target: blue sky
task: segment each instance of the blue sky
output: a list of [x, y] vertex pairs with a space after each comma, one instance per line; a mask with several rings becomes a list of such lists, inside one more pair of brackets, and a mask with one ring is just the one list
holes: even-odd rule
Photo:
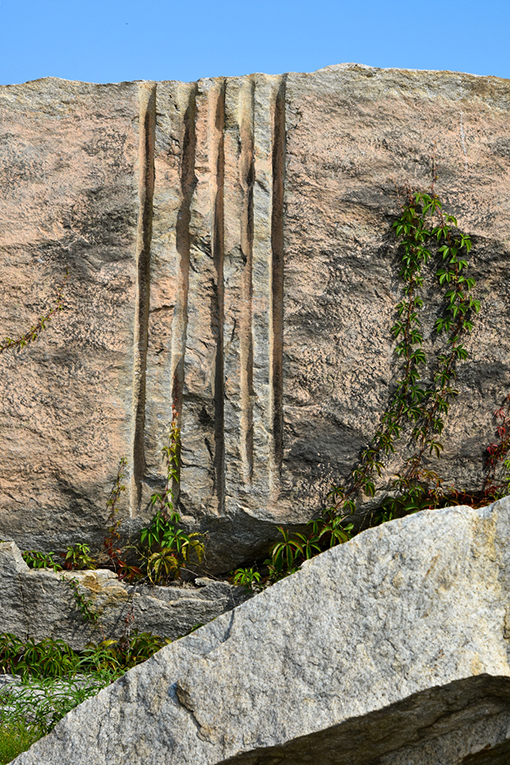
[[510, 78], [510, 3], [506, 0], [425, 2], [394, 0], [375, 2], [368, 0], [324, 0], [283, 2], [279, 0], [211, 0], [186, 3], [169, 0], [65, 0], [0, 0], [0, 84], [17, 83], [46, 76], [97, 82], [114, 82], [137, 79], [166, 79], [193, 80], [200, 77], [248, 74], [252, 72], [281, 73], [288, 71], [312, 71], [332, 63], [355, 62], [381, 67], [444, 69]]

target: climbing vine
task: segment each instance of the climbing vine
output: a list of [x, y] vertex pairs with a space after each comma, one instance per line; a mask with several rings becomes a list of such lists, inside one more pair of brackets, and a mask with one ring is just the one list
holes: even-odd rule
[[[405, 437], [412, 453], [405, 461], [403, 471], [392, 478], [392, 489], [398, 499], [405, 497], [410, 509], [418, 509], [421, 501], [435, 502], [443, 492], [438, 474], [424, 466], [423, 459], [426, 454], [440, 455], [443, 450], [441, 436], [451, 402], [458, 392], [454, 386], [457, 360], [467, 359], [468, 353], [464, 345], [464, 338], [473, 329], [473, 319], [480, 309], [480, 302], [472, 296], [476, 280], [467, 275], [472, 244], [470, 236], [458, 230], [456, 217], [444, 211], [442, 202], [434, 192], [416, 192], [406, 189], [400, 215], [393, 224], [401, 263], [399, 276], [403, 285], [403, 297], [396, 307], [398, 316], [391, 330], [396, 342], [395, 352], [400, 363], [394, 392], [376, 432], [345, 484], [333, 488], [330, 495], [336, 512], [346, 515], [355, 511], [357, 499], [362, 492], [371, 497], [375, 495], [377, 478], [382, 476], [388, 456], [395, 451], [397, 443]], [[445, 338], [444, 349], [438, 356], [432, 381], [426, 381], [424, 371], [430, 366], [424, 349], [420, 312], [424, 305], [424, 282], [423, 267], [430, 260], [435, 261], [435, 278], [438, 286], [444, 290], [442, 308], [434, 326], [434, 333]]]
[[[502, 462], [510, 474], [510, 396], [496, 413], [498, 441], [488, 446], [487, 474], [483, 489], [476, 495], [468, 495], [450, 486], [445, 488], [439, 474], [428, 467], [424, 458], [430, 455], [439, 457], [443, 451], [442, 434], [451, 403], [458, 394], [455, 384], [457, 362], [468, 358], [465, 340], [473, 328], [473, 322], [480, 309], [480, 302], [473, 295], [476, 284], [469, 272], [469, 258], [472, 247], [471, 236], [459, 230], [456, 218], [445, 210], [432, 184], [427, 192], [404, 189], [399, 192], [400, 214], [392, 225], [400, 260], [399, 278], [402, 285], [402, 298], [396, 306], [396, 319], [390, 330], [396, 342], [397, 371], [394, 389], [376, 432], [342, 485], [334, 486], [328, 496], [330, 503], [319, 519], [310, 522], [311, 528], [309, 534], [290, 534], [280, 527], [283, 539], [271, 548], [271, 557], [266, 561], [272, 581], [297, 569], [304, 560], [323, 550], [325, 535], [330, 547], [348, 540], [354, 532], [350, 518], [366, 497], [374, 497], [379, 490], [386, 492], [386, 497], [365, 515], [364, 527], [377, 524], [427, 507], [431, 508], [455, 503], [456, 498], [474, 504], [510, 492], [510, 479], [496, 480], [497, 465]], [[441, 294], [440, 309], [433, 328], [433, 338], [442, 348], [432, 359], [427, 358], [421, 321], [427, 293], [426, 275], [432, 270], [435, 283]], [[403, 469], [388, 480], [383, 476], [398, 445], [410, 454], [403, 462]], [[335, 534], [329, 533], [334, 524]]]

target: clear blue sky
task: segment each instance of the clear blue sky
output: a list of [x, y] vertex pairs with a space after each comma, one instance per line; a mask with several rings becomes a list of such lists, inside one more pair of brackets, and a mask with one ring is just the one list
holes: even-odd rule
[[191, 80], [206, 76], [241, 75], [253, 72], [280, 73], [288, 71], [312, 71], [333, 63], [354, 62], [381, 67], [444, 69], [510, 78], [510, 0], [459, 0], [439, 2], [420, 0], [376, 2], [368, 0], [295, 0], [291, 2], [280, 0], [195, 0], [187, 3], [173, 0], [14, 0], [0, 0], [0, 84], [17, 83], [46, 76], [97, 82], [114, 82], [137, 79], [168, 79]]

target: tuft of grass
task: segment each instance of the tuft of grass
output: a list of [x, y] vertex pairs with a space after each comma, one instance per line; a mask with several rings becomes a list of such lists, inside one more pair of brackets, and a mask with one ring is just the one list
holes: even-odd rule
[[5, 765], [50, 731], [70, 710], [120, 677], [130, 668], [151, 656], [171, 640], [135, 630], [129, 636], [125, 635], [121, 640], [105, 640], [97, 645], [91, 644], [83, 651], [75, 652], [61, 640], [46, 639], [37, 643], [32, 639], [24, 642], [12, 634], [0, 634], [0, 671], [15, 675], [12, 682], [0, 688], [0, 765]]
[[36, 741], [51, 731], [54, 726], [72, 709], [87, 698], [94, 695], [112, 679], [109, 673], [99, 673], [73, 678], [29, 678], [21, 682], [3, 687], [0, 691], [0, 765], [4, 765], [27, 749]]
[[28, 727], [20, 722], [0, 724], [0, 765], [6, 765], [23, 752], [30, 748], [30, 746], [45, 734], [36, 727]]

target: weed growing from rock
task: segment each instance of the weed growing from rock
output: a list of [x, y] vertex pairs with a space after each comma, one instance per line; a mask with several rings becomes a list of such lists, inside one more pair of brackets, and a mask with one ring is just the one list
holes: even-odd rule
[[30, 550], [22, 552], [22, 557], [30, 568], [37, 569], [50, 568], [57, 572], [62, 570], [62, 566], [54, 560], [55, 552], [46, 553], [35, 550]]
[[90, 548], [86, 543], [76, 543], [67, 547], [67, 551], [64, 557], [64, 567], [69, 570], [96, 569], [96, 564], [95, 558], [92, 556]]
[[110, 512], [105, 536], [103, 542], [103, 546], [109, 566], [116, 572], [120, 579], [127, 579], [131, 581], [142, 576], [140, 568], [127, 562], [125, 552], [122, 548], [120, 541], [121, 537], [119, 530], [121, 521], [118, 515], [118, 509], [117, 504], [122, 494], [125, 490], [125, 486], [122, 482], [125, 476], [125, 471], [127, 464], [127, 458], [121, 457], [119, 464], [117, 474], [114, 484], [107, 501], [107, 508]]
[[194, 557], [197, 563], [201, 563], [204, 555], [204, 535], [197, 532], [188, 533], [179, 527], [180, 517], [174, 506], [175, 491], [178, 486], [180, 475], [180, 431], [177, 412], [173, 406], [173, 416], [167, 445], [162, 449], [165, 459], [167, 471], [166, 485], [162, 494], [156, 493], [151, 496], [151, 505], [157, 509], [149, 526], [141, 530], [140, 551], [143, 562], [143, 568], [152, 584], [163, 584], [178, 578], [182, 569], [188, 565]]
[[72, 589], [74, 598], [78, 609], [82, 615], [85, 621], [96, 624], [99, 618], [99, 614], [94, 610], [92, 599], [86, 597], [80, 590], [80, 584], [75, 577], [69, 578], [62, 576], [62, 581], [66, 583]]
[[251, 591], [257, 591], [262, 589], [261, 578], [262, 580], [261, 574], [252, 567], [248, 568], [239, 568], [235, 570], [232, 576], [232, 582], [234, 585], [243, 586]]
[[67, 280], [69, 276], [69, 272], [66, 268], [66, 275], [58, 289], [54, 307], [45, 315], [40, 317], [36, 323], [26, 332], [16, 338], [12, 338], [8, 337], [0, 342], [0, 353], [10, 349], [20, 351], [26, 346], [36, 340], [42, 331], [46, 329], [48, 324], [56, 313], [63, 309], [63, 291]]

